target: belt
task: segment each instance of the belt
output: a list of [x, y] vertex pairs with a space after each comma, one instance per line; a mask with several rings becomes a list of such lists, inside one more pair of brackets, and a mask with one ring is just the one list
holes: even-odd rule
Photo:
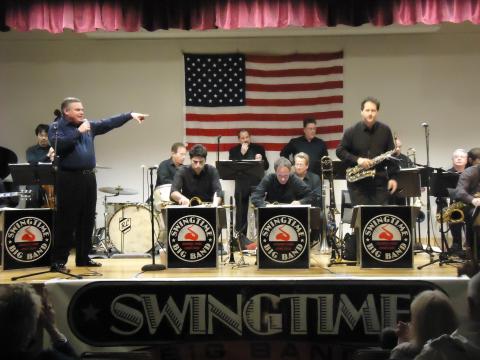
[[74, 173], [79, 174], [83, 174], [87, 175], [90, 174], [94, 174], [96, 173], [96, 169], [86, 169], [82, 170], [66, 169], [61, 169], [62, 172]]

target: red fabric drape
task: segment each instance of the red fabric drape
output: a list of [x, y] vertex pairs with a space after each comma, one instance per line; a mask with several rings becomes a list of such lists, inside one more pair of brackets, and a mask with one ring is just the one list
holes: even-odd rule
[[66, 29], [70, 29], [76, 32], [92, 32], [98, 29], [109, 31], [116, 31], [120, 30], [131, 31], [138, 31], [141, 27], [141, 7], [138, 6], [141, 2], [136, 3], [129, 0], [112, 0], [106, 1], [90, 0], [82, 1], [66, 0], [62, 1], [42, 0], [25, 1], [9, 0], [6, 5], [6, 25], [18, 31], [45, 30], [52, 33], [61, 33]]
[[53, 33], [59, 33], [68, 28], [76, 32], [90, 32], [98, 30], [111, 31], [137, 31], [143, 28], [149, 31], [172, 28], [189, 30], [260, 28], [308, 27], [310, 28], [343, 25], [357, 26], [368, 23], [378, 26], [384, 26], [392, 24], [409, 25], [421, 23], [430, 25], [445, 22], [460, 23], [468, 20], [474, 24], [480, 24], [480, 0], [5, 0], [0, 7], [0, 30], [5, 31], [12, 29], [19, 31], [44, 30]]

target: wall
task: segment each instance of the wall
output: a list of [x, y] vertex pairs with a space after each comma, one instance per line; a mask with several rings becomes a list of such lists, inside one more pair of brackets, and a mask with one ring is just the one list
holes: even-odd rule
[[[480, 35], [475, 32], [453, 33], [440, 31], [432, 34], [322, 36], [273, 38], [143, 39], [122, 40], [90, 39], [83, 35], [67, 34], [56, 36], [45, 34], [0, 34], [0, 124], [0, 145], [14, 150], [23, 162], [25, 149], [35, 141], [33, 131], [36, 123], [53, 121], [52, 111], [65, 96], [77, 96], [83, 100], [89, 119], [96, 119], [123, 111], [135, 110], [149, 113], [151, 117], [141, 125], [132, 122], [119, 129], [96, 140], [97, 163], [112, 168], [98, 171], [98, 187], [119, 185], [138, 190], [139, 196], [119, 197], [117, 201], [142, 201], [142, 166], [156, 164], [168, 156], [171, 143], [183, 139], [183, 52], [225, 52], [232, 51], [266, 53], [315, 52], [345, 50], [344, 125], [349, 126], [359, 119], [359, 103], [364, 96], [373, 95], [382, 100], [380, 119], [388, 123], [403, 140], [404, 150], [410, 147], [417, 149], [417, 162], [426, 163], [424, 130], [419, 124], [427, 121], [430, 125], [430, 161], [433, 166], [449, 168], [452, 150], [459, 147], [467, 149], [478, 145], [476, 114], [480, 111], [479, 93], [480, 75], [477, 70], [480, 58], [479, 42]], [[340, 183], [336, 185], [337, 192], [345, 186]], [[209, 158], [210, 163], [216, 157], [212, 154]], [[232, 186], [225, 184], [230, 194]], [[99, 215], [104, 210], [99, 206]]]

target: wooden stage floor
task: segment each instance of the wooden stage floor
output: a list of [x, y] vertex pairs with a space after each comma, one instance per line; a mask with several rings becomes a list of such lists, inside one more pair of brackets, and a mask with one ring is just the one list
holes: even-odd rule
[[[255, 264], [256, 257], [250, 256], [243, 256], [245, 265], [237, 266], [242, 261], [239, 253], [234, 254], [236, 264], [229, 264], [229, 256], [224, 256], [222, 260], [219, 256], [218, 269], [168, 269], [161, 271], [142, 273], [141, 269], [143, 265], [151, 263], [151, 258], [120, 258], [94, 259], [102, 264], [102, 267], [94, 268], [76, 267], [73, 254], [69, 259], [67, 266], [73, 275], [81, 275], [85, 279], [91, 279], [106, 280], [110, 279], [127, 280], [131, 279], [198, 278], [204, 277], [215, 278], [254, 278], [278, 276], [319, 278], [326, 277], [398, 277], [417, 278], [440, 277], [456, 277], [459, 264], [447, 264], [440, 266], [437, 262], [418, 271], [417, 267], [430, 261], [428, 254], [422, 253], [414, 255], [415, 267], [411, 269], [363, 269], [358, 266], [336, 265], [328, 267], [330, 255], [322, 254], [314, 250], [311, 254], [310, 268], [298, 270], [259, 270]], [[42, 271], [49, 268], [37, 268], [33, 269], [0, 271], [0, 283], [4, 284], [12, 282], [10, 278]], [[48, 273], [23, 279], [17, 281], [34, 282], [43, 282], [47, 280], [67, 277], [58, 273]], [[156, 263], [165, 263], [163, 252], [161, 258], [156, 256]]]

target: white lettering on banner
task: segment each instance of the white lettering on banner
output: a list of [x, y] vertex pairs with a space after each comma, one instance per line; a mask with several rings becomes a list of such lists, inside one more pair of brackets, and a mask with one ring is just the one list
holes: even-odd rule
[[[315, 317], [316, 335], [335, 335], [339, 333], [340, 326], [343, 322], [352, 330], [362, 323], [364, 334], [378, 334], [382, 328], [396, 326], [399, 314], [408, 314], [408, 305], [403, 309], [399, 308], [398, 300], [402, 299], [409, 303], [410, 294], [379, 294], [376, 299], [375, 294], [367, 294], [358, 309], [343, 292], [336, 300], [334, 294], [278, 294], [261, 293], [244, 300], [243, 294], [236, 294], [236, 304], [229, 307], [210, 294], [189, 294], [184, 297], [183, 304], [177, 304], [173, 298], [169, 296], [164, 304], [160, 304], [156, 294], [123, 294], [113, 299], [110, 309], [113, 317], [121, 322], [124, 326], [110, 326], [111, 332], [127, 336], [139, 332], [147, 323], [149, 334], [154, 335], [163, 322], [167, 322], [177, 335], [187, 331], [191, 335], [215, 334], [215, 319], [236, 334], [243, 335], [243, 324], [251, 332], [257, 335], [268, 336], [286, 332], [292, 335], [305, 335], [313, 330], [308, 328], [309, 319]], [[289, 329], [284, 329], [283, 319], [286, 314], [290, 320]], [[312, 308], [316, 308], [316, 314], [310, 313]], [[189, 323], [188, 329], [184, 329], [187, 322]], [[312, 301], [315, 306], [308, 306]]]

